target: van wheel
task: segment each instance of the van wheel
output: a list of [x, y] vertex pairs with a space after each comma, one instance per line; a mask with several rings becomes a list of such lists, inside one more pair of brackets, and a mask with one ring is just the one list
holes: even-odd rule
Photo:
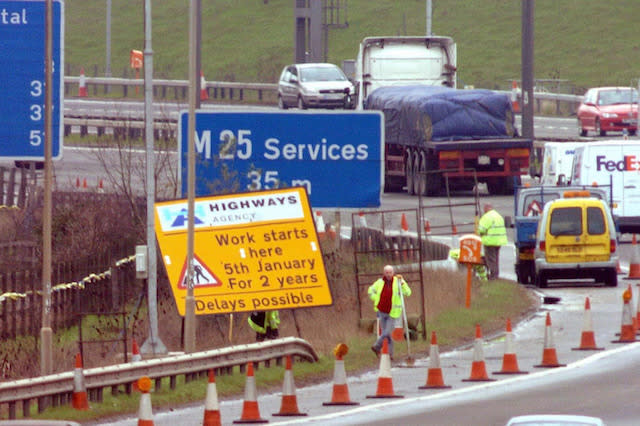
[[603, 131], [601, 128], [600, 121], [601, 120], [597, 119], [595, 121], [595, 133], [599, 134], [601, 136], [606, 136], [606, 131]]
[[540, 288], [547, 288], [548, 284], [548, 282], [546, 274], [544, 272], [540, 272], [535, 278], [536, 282], [536, 286], [538, 286]]
[[615, 269], [611, 269], [604, 272], [604, 282], [607, 287], [617, 287], [618, 282], [617, 281], [617, 272]]

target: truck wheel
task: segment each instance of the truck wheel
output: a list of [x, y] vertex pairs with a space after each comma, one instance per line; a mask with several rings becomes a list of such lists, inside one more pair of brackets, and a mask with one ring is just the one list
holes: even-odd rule
[[[443, 179], [441, 173], [429, 173], [426, 177], [426, 196], [440, 196], [443, 192]], [[438, 171], [438, 166], [437, 159], [434, 159], [433, 156], [427, 156], [425, 163], [425, 171]]]
[[413, 187], [415, 195], [423, 195], [424, 187], [422, 184], [422, 174], [420, 173], [421, 169], [421, 163], [420, 156], [417, 152], [414, 156], [413, 167]]
[[416, 175], [418, 184], [415, 192], [422, 196], [426, 195], [427, 179], [426, 171], [427, 169], [425, 152], [421, 152], [419, 158], [419, 165], [418, 172]]
[[412, 151], [408, 150], [405, 160], [405, 172], [407, 191], [407, 195], [415, 195], [414, 188], [414, 163]]
[[515, 264], [515, 269], [514, 267], [516, 274], [517, 282], [524, 284], [525, 284], [524, 279], [522, 276], [522, 269], [520, 264]]

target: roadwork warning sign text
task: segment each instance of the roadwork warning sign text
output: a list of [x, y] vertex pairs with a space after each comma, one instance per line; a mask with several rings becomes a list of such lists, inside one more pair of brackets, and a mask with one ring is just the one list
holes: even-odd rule
[[[196, 314], [211, 314], [332, 305], [332, 299], [312, 214], [304, 187], [218, 196], [196, 199], [194, 206], [194, 264], [193, 285], [196, 302]], [[186, 281], [188, 212], [187, 200], [156, 203], [156, 234], [179, 312], [183, 316], [188, 285]], [[195, 275], [199, 270], [203, 276]]]

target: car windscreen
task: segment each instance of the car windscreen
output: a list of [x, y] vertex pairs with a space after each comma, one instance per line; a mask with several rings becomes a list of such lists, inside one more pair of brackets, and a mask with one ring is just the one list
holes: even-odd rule
[[598, 105], [612, 105], [617, 104], [638, 103], [638, 92], [635, 90], [605, 90], [600, 92], [598, 98]]
[[300, 75], [301, 73], [300, 79], [302, 82], [319, 81], [346, 81], [347, 79], [345, 75], [341, 71], [339, 68], [327, 67], [318, 67], [316, 68], [300, 68]]
[[564, 207], [560, 208], [556, 208], [552, 210], [550, 218], [549, 233], [554, 236], [579, 236], [582, 232], [582, 209], [579, 207]]

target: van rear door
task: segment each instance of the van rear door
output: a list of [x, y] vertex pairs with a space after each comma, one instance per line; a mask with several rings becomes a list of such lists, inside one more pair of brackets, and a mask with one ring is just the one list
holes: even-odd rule
[[610, 243], [607, 219], [601, 202], [594, 200], [575, 200], [571, 203], [560, 203], [551, 210], [548, 219], [549, 223], [546, 229], [546, 260], [550, 263], [578, 263], [588, 261], [608, 261], [610, 256]]

